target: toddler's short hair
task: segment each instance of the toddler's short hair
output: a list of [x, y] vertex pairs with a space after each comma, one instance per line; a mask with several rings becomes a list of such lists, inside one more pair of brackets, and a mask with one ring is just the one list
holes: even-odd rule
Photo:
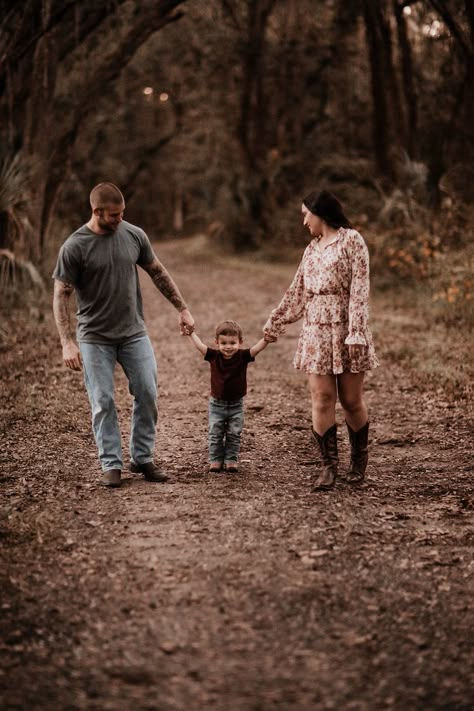
[[230, 320], [226, 320], [216, 325], [215, 336], [217, 342], [219, 335], [232, 336], [236, 336], [239, 338], [239, 342], [243, 340], [243, 334], [242, 330], [240, 326], [237, 322]]

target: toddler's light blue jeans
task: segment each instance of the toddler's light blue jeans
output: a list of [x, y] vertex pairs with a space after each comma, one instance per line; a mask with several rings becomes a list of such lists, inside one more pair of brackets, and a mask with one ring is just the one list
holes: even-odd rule
[[209, 454], [210, 462], [225, 462], [238, 461], [240, 449], [240, 439], [244, 421], [244, 400], [242, 399], [232, 401], [220, 400], [210, 396], [209, 403], [209, 429], [208, 434]]
[[114, 370], [117, 362], [121, 365], [129, 383], [129, 391], [133, 398], [133, 408], [130, 441], [130, 456], [133, 463], [141, 464], [152, 461], [156, 434], [157, 414], [157, 367], [152, 345], [147, 335], [124, 343], [107, 345], [81, 342], [79, 345], [83, 361], [84, 379], [92, 411], [92, 425], [102, 470], [119, 469], [123, 467], [120, 429], [114, 399]]

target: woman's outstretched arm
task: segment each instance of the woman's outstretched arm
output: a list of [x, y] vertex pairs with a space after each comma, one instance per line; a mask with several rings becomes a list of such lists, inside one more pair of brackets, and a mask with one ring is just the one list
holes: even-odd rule
[[295, 275], [291, 284], [285, 293], [279, 305], [272, 312], [263, 329], [264, 336], [269, 339], [276, 337], [284, 332], [285, 326], [298, 320], [303, 316], [307, 300], [304, 279], [304, 260], [302, 260]]

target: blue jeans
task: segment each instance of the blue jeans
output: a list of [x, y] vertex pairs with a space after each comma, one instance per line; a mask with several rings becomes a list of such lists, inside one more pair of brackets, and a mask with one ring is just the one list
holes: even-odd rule
[[209, 456], [211, 462], [223, 462], [238, 461], [240, 449], [240, 438], [244, 422], [244, 402], [243, 398], [238, 400], [230, 401], [220, 400], [210, 396], [209, 403], [209, 430], [208, 434]]
[[119, 344], [79, 343], [83, 363], [84, 379], [92, 411], [92, 425], [102, 470], [122, 469], [123, 464], [120, 432], [114, 398], [114, 371], [116, 363], [120, 364], [129, 382], [129, 391], [133, 398], [133, 408], [130, 441], [130, 456], [133, 463], [141, 464], [152, 461], [155, 441], [157, 418], [157, 368], [154, 352], [148, 336], [142, 336], [134, 340]]

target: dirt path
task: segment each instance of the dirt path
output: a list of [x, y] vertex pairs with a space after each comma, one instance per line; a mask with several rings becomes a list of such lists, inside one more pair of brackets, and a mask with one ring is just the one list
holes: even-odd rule
[[[364, 487], [354, 491], [341, 481], [332, 493], [310, 493], [316, 458], [309, 436], [309, 400], [304, 378], [290, 366], [299, 327], [293, 326], [277, 345], [266, 349], [250, 367], [241, 474], [232, 478], [207, 473], [206, 422], [208, 366], [178, 332], [176, 314], [147, 281], [143, 281], [147, 320], [160, 369], [160, 418], [157, 454], [173, 475], [169, 484], [154, 485], [128, 474], [122, 489], [110, 491], [97, 487], [98, 469], [81, 377], [62, 369], [57, 341], [49, 316], [32, 330], [16, 320], [2, 348], [0, 515], [1, 571], [0, 705], [2, 709], [133, 711], [211, 710], [215, 711], [438, 709], [472, 709], [474, 684], [472, 644], [472, 435], [468, 403], [420, 386], [419, 373], [405, 370], [390, 358], [396, 316], [374, 301], [372, 325], [384, 366], [368, 376], [367, 395], [373, 425], [370, 476]], [[293, 269], [228, 260], [217, 263], [194, 250], [194, 242], [162, 244], [158, 252], [189, 300], [201, 337], [209, 342], [215, 321], [228, 316], [242, 322], [247, 346], [259, 337], [261, 325], [288, 283]], [[126, 449], [130, 408], [125, 378], [119, 376], [117, 390]], [[343, 465], [348, 457], [346, 432], [339, 427]]]

